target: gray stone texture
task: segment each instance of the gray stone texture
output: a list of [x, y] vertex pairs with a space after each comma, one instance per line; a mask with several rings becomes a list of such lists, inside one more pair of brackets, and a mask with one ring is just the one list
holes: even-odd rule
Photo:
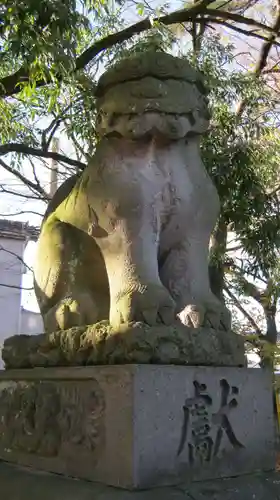
[[[39, 236], [37, 256], [34, 263], [34, 286], [46, 333], [87, 325], [95, 325], [92, 330], [83, 330], [79, 352], [83, 363], [91, 364], [125, 362], [235, 366], [244, 363], [244, 351], [241, 363], [237, 360], [241, 341], [236, 340], [231, 331], [231, 314], [212, 292], [209, 280], [209, 242], [219, 215], [220, 206], [218, 192], [201, 159], [200, 141], [209, 124], [208, 102], [202, 76], [186, 59], [177, 58], [160, 51], [153, 50], [131, 55], [116, 64], [100, 78], [96, 91], [96, 129], [100, 139], [87, 166], [78, 178], [73, 176], [63, 183], [53, 197], [47, 209]], [[94, 334], [104, 320], [115, 330], [104, 330], [105, 339], [101, 338], [101, 347], [95, 343]], [[62, 334], [65, 341], [79, 343], [80, 337]], [[193, 330], [198, 330], [198, 338], [192, 343], [189, 338], [195, 336]], [[181, 330], [178, 325], [178, 320], [191, 330]], [[120, 334], [115, 343], [112, 337], [116, 331]], [[139, 322], [156, 328], [147, 330]], [[40, 360], [43, 364], [44, 349]], [[138, 323], [132, 328], [130, 322]], [[64, 353], [68, 361], [66, 348]]]
[[202, 482], [189, 486], [168, 487], [136, 492], [121, 490], [95, 483], [67, 478], [52, 474], [38, 472], [25, 468], [21, 468], [2, 462], [0, 468], [1, 499], [6, 500], [124, 500], [280, 500], [280, 473], [272, 472], [247, 475], [236, 478]]
[[186, 59], [176, 58], [163, 52], [151, 51], [147, 51], [143, 57], [143, 53], [138, 54], [134, 53], [129, 57], [120, 61], [106, 71], [99, 79], [96, 95], [103, 95], [106, 90], [113, 85], [124, 82], [128, 80], [136, 80], [150, 76], [159, 78], [163, 80], [170, 79], [177, 79], [186, 81], [197, 85], [202, 94], [207, 93], [204, 82], [204, 78], [202, 74], [195, 69]]
[[2, 372], [0, 378], [0, 457], [5, 460], [40, 469], [100, 482], [128, 489], [178, 484], [199, 480], [237, 475], [259, 470], [271, 470], [274, 466], [274, 428], [272, 402], [272, 381], [269, 372], [257, 369], [135, 365], [122, 366], [86, 367], [50, 369], [14, 370]]
[[230, 331], [216, 330], [212, 328], [193, 328], [183, 325], [178, 321], [172, 326], [159, 325], [151, 327], [143, 323], [133, 323], [121, 326], [116, 330], [105, 321], [95, 325], [80, 327], [74, 327], [67, 330], [33, 336], [23, 335], [16, 335], [5, 340], [2, 355], [6, 368], [22, 368], [64, 366], [139, 363], [225, 366], [244, 366], [246, 362], [244, 351], [244, 338]]

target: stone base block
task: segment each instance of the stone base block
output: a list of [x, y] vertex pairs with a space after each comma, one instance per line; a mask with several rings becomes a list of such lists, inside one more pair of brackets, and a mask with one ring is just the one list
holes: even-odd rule
[[157, 486], [177, 484], [188, 481], [233, 476], [258, 470], [274, 469], [274, 436], [272, 398], [272, 379], [269, 372], [257, 369], [140, 365], [122, 365], [118, 366], [106, 366], [20, 370], [12, 370], [0, 373], [0, 459], [48, 471], [101, 482], [106, 484], [129, 489], [141, 489]]
[[211, 366], [242, 367], [247, 365], [245, 356], [244, 337], [233, 332], [208, 328], [192, 328], [182, 325], [179, 321], [169, 326], [164, 325], [150, 326], [141, 322], [122, 324], [116, 331], [106, 320], [92, 325], [72, 328], [47, 334], [33, 335], [15, 335], [5, 340], [2, 352], [2, 356], [6, 369], [12, 369], [42, 367], [75, 366], [126, 364], [164, 364], [198, 366]]

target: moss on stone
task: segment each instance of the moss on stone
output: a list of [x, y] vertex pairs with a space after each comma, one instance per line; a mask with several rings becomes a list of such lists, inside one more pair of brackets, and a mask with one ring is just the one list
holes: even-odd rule
[[14, 368], [29, 368], [39, 366], [45, 367], [52, 366], [67, 366], [139, 363], [220, 366], [244, 366], [245, 362], [243, 338], [231, 332], [225, 332], [208, 328], [189, 328], [178, 323], [171, 326], [162, 325], [151, 327], [143, 323], [133, 323], [121, 326], [119, 330], [114, 330], [106, 320], [94, 325], [83, 327], [74, 327], [70, 329], [36, 336], [19, 335], [11, 337], [4, 342], [2, 356], [7, 369]]

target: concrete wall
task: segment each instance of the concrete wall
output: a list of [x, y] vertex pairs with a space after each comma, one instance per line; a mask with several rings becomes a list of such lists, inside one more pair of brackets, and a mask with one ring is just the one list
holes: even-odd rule
[[4, 238], [0, 238], [0, 344], [4, 337], [17, 333], [19, 328], [20, 318], [21, 290], [20, 291], [22, 275], [24, 268], [23, 263], [16, 257], [23, 255], [25, 244], [24, 240], [19, 240]]
[[40, 314], [35, 312], [29, 311], [23, 308], [21, 308], [21, 320], [20, 329], [19, 333], [25, 334], [29, 334], [31, 335], [41, 333], [43, 332], [43, 325], [42, 318]]
[[[38, 313], [26, 310], [21, 307], [21, 294], [22, 276], [25, 271], [25, 267], [21, 261], [22, 260], [26, 244], [24, 239], [7, 238], [5, 235], [4, 239], [0, 237], [0, 350], [5, 338], [19, 333], [30, 334], [43, 333], [43, 327], [41, 315]], [[0, 369], [4, 367], [0, 355]]]
[[[22, 274], [24, 270], [24, 267], [22, 263], [17, 257], [23, 255], [25, 245], [25, 241], [21, 239], [10, 239], [6, 237], [4, 238], [0, 238], [0, 346], [2, 345], [5, 338], [17, 333], [18, 333], [20, 324], [21, 284]], [[3, 365], [0, 359], [0, 369]]]

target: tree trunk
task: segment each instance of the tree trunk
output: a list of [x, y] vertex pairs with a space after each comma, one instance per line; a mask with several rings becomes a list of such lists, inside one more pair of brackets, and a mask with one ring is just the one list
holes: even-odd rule
[[223, 288], [224, 290], [224, 263], [226, 251], [227, 237], [227, 226], [222, 217], [220, 217], [217, 225], [212, 235], [211, 242], [210, 258], [209, 269], [209, 274], [211, 289], [215, 296], [224, 303]]
[[278, 332], [277, 331], [276, 320], [275, 315], [276, 317], [276, 306], [274, 305], [269, 306], [271, 307], [265, 308], [264, 306], [264, 313], [265, 313], [267, 329], [266, 330], [266, 340], [270, 343], [274, 345], [276, 345], [277, 341], [277, 336]]
[[273, 369], [274, 365], [274, 348], [277, 343], [277, 335], [278, 335], [275, 316], [276, 316], [276, 305], [270, 303], [267, 307], [263, 305], [263, 308], [266, 320], [266, 334], [264, 335], [264, 339], [268, 345], [272, 349], [264, 349], [264, 351], [260, 353], [261, 360], [260, 364], [262, 368], [269, 368]]

